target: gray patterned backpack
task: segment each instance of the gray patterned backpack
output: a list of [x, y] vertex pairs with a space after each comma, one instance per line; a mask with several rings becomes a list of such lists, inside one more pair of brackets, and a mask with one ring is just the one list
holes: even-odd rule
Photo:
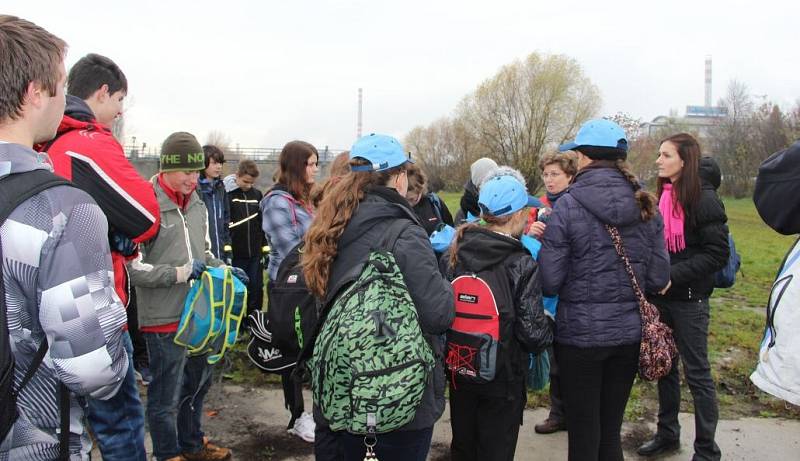
[[[433, 353], [420, 328], [416, 310], [391, 250], [378, 249], [371, 252], [358, 278], [341, 292], [332, 303], [317, 338], [309, 365], [314, 399], [333, 431], [344, 430], [356, 434], [378, 434], [393, 431], [408, 423], [413, 419], [434, 366]], [[409, 224], [409, 220], [397, 220], [389, 227], [387, 241], [392, 243], [381, 248], [391, 248], [399, 235]]]

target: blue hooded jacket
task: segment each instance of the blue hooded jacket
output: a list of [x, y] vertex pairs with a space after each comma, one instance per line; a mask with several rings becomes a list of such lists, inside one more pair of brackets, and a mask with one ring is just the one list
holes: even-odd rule
[[230, 217], [230, 210], [224, 184], [221, 179], [212, 179], [201, 175], [198, 181], [197, 191], [205, 204], [208, 211], [208, 218], [209, 224], [208, 231], [211, 244], [211, 250], [215, 257], [222, 260], [225, 260], [224, 249], [225, 245], [231, 245], [231, 240], [229, 231]]
[[670, 274], [670, 264], [663, 237], [663, 222], [660, 214], [646, 223], [642, 221], [632, 185], [616, 168], [590, 166], [579, 172], [567, 193], [558, 200], [548, 221], [539, 258], [542, 269], [542, 281], [543, 293], [548, 296], [559, 295], [559, 302], [556, 320], [556, 343], [586, 348], [634, 344], [641, 340], [641, 323], [638, 303], [623, 264], [616, 252], [605, 224], [617, 227], [621, 234], [625, 250], [631, 262], [638, 281], [645, 293], [655, 292], [667, 286]]

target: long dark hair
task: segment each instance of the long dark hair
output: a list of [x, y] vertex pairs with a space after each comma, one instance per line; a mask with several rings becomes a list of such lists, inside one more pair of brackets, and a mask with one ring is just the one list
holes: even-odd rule
[[[696, 139], [688, 133], [679, 133], [663, 139], [660, 143], [670, 142], [676, 146], [679, 155], [684, 164], [680, 175], [673, 184], [673, 190], [676, 195], [678, 204], [675, 206], [682, 206], [686, 216], [690, 223], [694, 222], [696, 210], [700, 200], [701, 190], [701, 183], [699, 173], [699, 167], [701, 155], [701, 149]], [[659, 177], [657, 183], [657, 193], [660, 198], [663, 191], [663, 185], [672, 181], [668, 178]]]
[[[592, 165], [599, 167], [616, 168], [626, 179], [630, 184], [634, 192], [634, 197], [640, 209], [640, 218], [642, 222], [647, 222], [657, 215], [657, 202], [656, 198], [653, 194], [642, 189], [642, 185], [637, 178], [632, 172], [629, 165], [624, 158], [617, 158], [613, 160], [605, 159], [592, 159]], [[584, 150], [584, 146], [580, 146], [577, 150], [591, 159], [593, 154], [614, 153], [618, 149], [599, 147], [593, 147], [588, 156]]]
[[[338, 252], [339, 240], [370, 185], [386, 185], [392, 175], [405, 170], [407, 164], [379, 172], [366, 171], [352, 172], [345, 175], [327, 192], [317, 208], [316, 215], [304, 237], [304, 250], [301, 256], [301, 263], [308, 288], [315, 295], [321, 298], [325, 296], [328, 286], [331, 266]], [[368, 161], [360, 158], [350, 159], [350, 166], [369, 165]]]
[[312, 186], [308, 181], [306, 175], [306, 169], [308, 160], [313, 156], [319, 159], [318, 151], [313, 145], [307, 142], [295, 140], [288, 143], [283, 147], [279, 159], [279, 168], [277, 176], [277, 182], [285, 186], [295, 199], [307, 205], [309, 201], [309, 197]]

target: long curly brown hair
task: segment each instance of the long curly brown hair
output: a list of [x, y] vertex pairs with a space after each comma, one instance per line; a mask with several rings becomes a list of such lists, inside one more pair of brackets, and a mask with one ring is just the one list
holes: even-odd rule
[[[392, 176], [406, 169], [406, 164], [379, 172], [352, 172], [343, 176], [325, 195], [319, 205], [315, 218], [304, 236], [304, 250], [301, 256], [301, 263], [307, 286], [316, 297], [323, 298], [327, 291], [331, 266], [338, 253], [338, 242], [359, 204], [363, 199], [368, 187], [374, 185], [386, 185]], [[370, 163], [360, 158], [350, 160], [350, 166], [366, 165]]]

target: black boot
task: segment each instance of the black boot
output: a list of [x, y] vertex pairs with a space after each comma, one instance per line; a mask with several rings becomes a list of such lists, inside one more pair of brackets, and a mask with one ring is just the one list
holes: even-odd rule
[[656, 435], [654, 438], [640, 446], [637, 451], [638, 455], [649, 457], [678, 450], [680, 446], [680, 440], [666, 439]]

